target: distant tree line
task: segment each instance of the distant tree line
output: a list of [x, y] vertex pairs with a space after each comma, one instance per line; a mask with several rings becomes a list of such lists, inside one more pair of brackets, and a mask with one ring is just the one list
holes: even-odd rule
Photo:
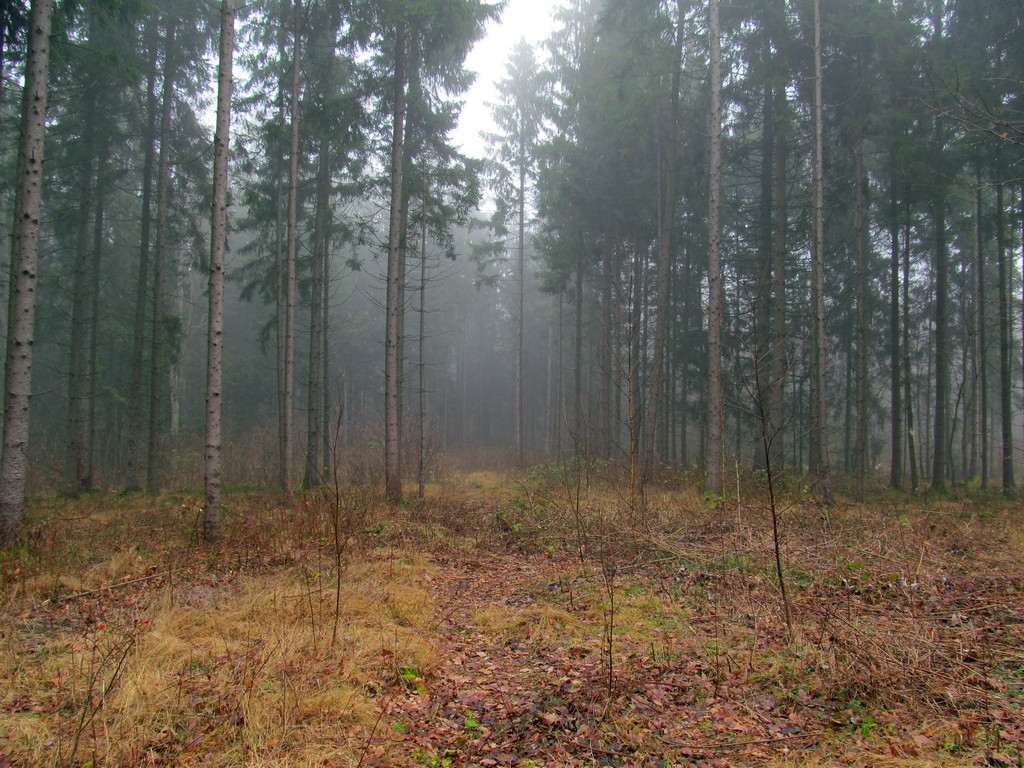
[[[1012, 489], [1021, 420], [1022, 112], [1024, 12], [1015, 4], [933, 0], [708, 0], [571, 0], [558, 13], [558, 28], [542, 47], [517, 46], [500, 83], [487, 160], [468, 159], [452, 143], [469, 49], [501, 8], [475, 0], [259, 0], [238, 10], [231, 132], [223, 358], [224, 462], [228, 480], [314, 486], [339, 470], [342, 452], [366, 449], [365, 479], [379, 476], [394, 500], [415, 468], [420, 488], [437, 452], [499, 452], [512, 464], [577, 457], [609, 460], [635, 490], [673, 467], [699, 467], [710, 490], [721, 490], [727, 467], [812, 475], [828, 493], [833, 472], [851, 477], [858, 495], [869, 477], [906, 489], [970, 482]], [[3, 210], [8, 230], [4, 468], [0, 482], [5, 540], [12, 540], [26, 487], [77, 493], [99, 486], [156, 490], [201, 468], [211, 214], [215, 73], [222, 9], [189, 0], [161, 3], [5, 2], [0, 15]]]

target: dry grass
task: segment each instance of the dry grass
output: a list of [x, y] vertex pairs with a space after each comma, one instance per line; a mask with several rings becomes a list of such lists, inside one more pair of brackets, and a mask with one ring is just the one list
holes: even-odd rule
[[[773, 568], [770, 526], [756, 486], [744, 487], [741, 498], [708, 503], [693, 487], [657, 486], [637, 500], [618, 492], [607, 467], [544, 467], [524, 472], [462, 472], [431, 487], [427, 502], [390, 510], [374, 494], [346, 492], [338, 505], [322, 495], [237, 494], [226, 499], [227, 541], [212, 551], [198, 541], [199, 501], [187, 493], [152, 499], [106, 495], [34, 503], [24, 548], [0, 556], [0, 675], [9, 682], [0, 699], [0, 759], [25, 768], [140, 765], [353, 766], [390, 725], [384, 712], [394, 696], [430, 687], [438, 668], [438, 617], [429, 588], [447, 559], [485, 561], [488, 551], [557, 564], [558, 576], [529, 588], [528, 601], [475, 605], [474, 626], [498, 645], [563, 653], [572, 665], [615, 671], [624, 703], [655, 679], [686, 693], [676, 704], [691, 718], [681, 739], [718, 735], [703, 696], [741, 713], [751, 697], [766, 697], [828, 733], [811, 749], [774, 745], [736, 758], [732, 765], [951, 768], [1018, 757], [1024, 696], [1024, 513], [1020, 504], [999, 499], [925, 500], [883, 497], [864, 507], [792, 498], [783, 511], [783, 551], [795, 622], [788, 634]], [[607, 707], [602, 726], [618, 744], [647, 726], [625, 705]], [[340, 589], [333, 542], [335, 525], [342, 534]]]
[[[336, 594], [325, 520], [316, 520], [316, 502], [266, 508], [264, 496], [232, 499], [234, 528], [222, 550], [208, 551], [195, 545], [190, 501], [166, 498], [156, 507], [172, 510], [164, 519], [151, 521], [162, 533], [144, 550], [123, 527], [130, 518], [142, 523], [152, 502], [87, 499], [39, 508], [34, 524], [37, 548], [18, 551], [6, 562], [0, 673], [9, 683], [0, 702], [0, 756], [24, 768], [91, 765], [321, 766], [354, 764], [380, 717], [381, 696], [403, 686], [409, 669], [428, 676], [436, 660], [429, 629], [434, 610], [428, 588], [430, 570], [422, 556], [383, 546], [348, 554], [341, 584], [337, 634], [334, 640]], [[68, 549], [72, 541], [89, 542], [89, 549]]]

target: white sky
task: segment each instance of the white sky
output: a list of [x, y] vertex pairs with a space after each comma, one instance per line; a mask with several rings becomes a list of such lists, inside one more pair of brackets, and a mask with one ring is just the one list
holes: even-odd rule
[[[466, 68], [477, 73], [476, 81], [464, 96], [465, 102], [459, 124], [452, 135], [455, 145], [460, 147], [465, 154], [472, 157], [484, 157], [486, 150], [485, 142], [480, 136], [480, 131], [494, 131], [488, 105], [497, 99], [494, 83], [504, 77], [507, 61], [515, 44], [522, 38], [536, 46], [550, 35], [554, 23], [552, 17], [554, 10], [561, 6], [560, 0], [508, 0], [505, 10], [499, 19], [489, 24], [485, 35], [475, 46], [466, 59]], [[544, 55], [538, 50], [538, 59]]]

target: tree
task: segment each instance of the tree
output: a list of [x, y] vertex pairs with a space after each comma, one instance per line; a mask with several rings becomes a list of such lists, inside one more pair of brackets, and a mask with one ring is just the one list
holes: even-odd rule
[[543, 123], [540, 99], [544, 88], [541, 73], [532, 47], [523, 40], [514, 48], [507, 65], [507, 75], [496, 84], [501, 102], [492, 106], [493, 118], [501, 133], [489, 135], [487, 140], [493, 154], [495, 174], [492, 185], [497, 195], [497, 217], [506, 228], [511, 224], [515, 227], [516, 285], [513, 441], [517, 465], [524, 461], [523, 410], [523, 396], [524, 312], [528, 194], [536, 173], [536, 149]]
[[33, 0], [30, 13], [28, 50], [23, 93], [14, 216], [6, 359], [3, 443], [0, 459], [0, 546], [11, 546], [18, 537], [24, 504], [26, 475], [26, 457], [32, 385], [32, 368], [37, 272], [42, 212], [43, 159], [48, 87], [52, 0]]
[[722, 378], [722, 332], [724, 309], [721, 262], [722, 122], [722, 70], [721, 35], [718, 0], [709, 0], [710, 74], [711, 101], [710, 111], [709, 196], [708, 232], [708, 283], [709, 287], [708, 314], [708, 371], [707, 448], [705, 460], [705, 488], [712, 493], [722, 493], [724, 486], [724, 396]]
[[812, 378], [811, 470], [819, 479], [827, 497], [831, 497], [831, 472], [829, 452], [829, 433], [827, 378], [828, 341], [826, 332], [825, 293], [824, 162], [824, 109], [822, 93], [823, 83], [820, 0], [814, 0], [813, 9], [814, 65], [813, 134], [813, 180], [812, 205], [813, 227], [811, 304], [812, 318]]
[[203, 534], [206, 541], [216, 541], [223, 535], [220, 516], [221, 470], [221, 435], [224, 286], [224, 258], [227, 236], [228, 152], [229, 154], [235, 9], [234, 0], [222, 0], [219, 54], [216, 124], [214, 143], [213, 191], [211, 210], [211, 238], [208, 289], [208, 316], [206, 406], [205, 496], [203, 516]]

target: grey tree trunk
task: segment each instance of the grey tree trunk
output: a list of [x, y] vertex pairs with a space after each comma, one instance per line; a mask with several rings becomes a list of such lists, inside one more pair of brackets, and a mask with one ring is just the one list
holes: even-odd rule
[[977, 386], [980, 391], [976, 398], [977, 412], [977, 441], [979, 457], [980, 486], [987, 489], [989, 475], [989, 413], [988, 368], [986, 293], [986, 263], [983, 242], [982, 217], [983, 212], [980, 170], [976, 176], [977, 186], [975, 200], [975, 264], [976, 276], [975, 299], [975, 345], [974, 358], [976, 370]]
[[294, 0], [294, 12], [293, 53], [290, 98], [290, 130], [287, 229], [285, 296], [284, 376], [283, 393], [283, 416], [282, 420], [283, 446], [281, 486], [287, 491], [292, 488], [294, 469], [294, 403], [296, 279], [297, 238], [298, 162], [300, 69], [301, 53], [301, 0]]
[[85, 437], [84, 470], [81, 480], [82, 491], [88, 491], [95, 487], [96, 459], [98, 358], [102, 255], [103, 255], [106, 182], [105, 170], [109, 157], [109, 142], [104, 140], [98, 151], [93, 223], [93, 239], [90, 266], [90, 299], [87, 380], [85, 427], [82, 431]]
[[159, 490], [162, 432], [161, 425], [165, 384], [163, 319], [164, 313], [164, 287], [167, 258], [167, 220], [168, 214], [170, 121], [174, 103], [174, 88], [176, 61], [175, 49], [176, 21], [172, 16], [166, 34], [166, 51], [159, 136], [159, 149], [157, 161], [157, 221], [153, 268], [154, 270], [152, 304], [149, 411], [149, 436], [147, 456], [147, 493], [154, 496]]
[[934, 221], [936, 230], [935, 275], [935, 403], [934, 407], [932, 469], [931, 486], [936, 489], [942, 489], [946, 485], [948, 466], [948, 417], [950, 378], [950, 365], [948, 305], [949, 279], [944, 197], [941, 192], [935, 203]]
[[523, 429], [523, 375], [524, 341], [525, 275], [526, 157], [525, 140], [521, 139], [519, 149], [519, 173], [517, 193], [517, 208], [518, 224], [516, 294], [516, 351], [514, 385], [514, 441], [516, 466], [521, 466], [524, 462]]
[[708, 279], [709, 287], [708, 314], [708, 384], [707, 445], [705, 455], [705, 488], [712, 493], [721, 493], [724, 488], [724, 447], [725, 427], [722, 370], [722, 332], [724, 305], [720, 249], [721, 243], [721, 211], [722, 113], [721, 95], [722, 87], [721, 37], [718, 0], [709, 0], [710, 68], [711, 103], [709, 174], [709, 215], [708, 219], [709, 245]]
[[325, 454], [321, 455], [323, 434], [326, 430], [326, 413], [323, 409], [323, 340], [325, 334], [323, 304], [327, 301], [326, 266], [330, 240], [330, 200], [331, 196], [330, 143], [325, 139], [320, 142], [318, 163], [313, 256], [313, 275], [311, 296], [310, 319], [306, 461], [304, 483], [306, 487], [313, 487], [327, 482]]
[[820, 0], [814, 0], [814, 57], [815, 73], [813, 115], [814, 124], [812, 214], [813, 220], [812, 281], [812, 342], [811, 381], [812, 385], [811, 434], [812, 451], [810, 458], [811, 472], [818, 477], [826, 498], [831, 498], [831, 471], [830, 467], [827, 386], [827, 343], [824, 288], [824, 125], [822, 88], [823, 72], [822, 61]]
[[1015, 486], [1013, 458], [1012, 405], [1012, 372], [1010, 331], [1009, 268], [1007, 264], [1007, 248], [1005, 227], [1004, 190], [1002, 180], [996, 186], [997, 193], [996, 208], [999, 328], [1001, 423], [1001, 451], [1002, 485], [1003, 490], [1012, 490]]
[[398, 503], [402, 497], [400, 428], [400, 410], [401, 374], [400, 357], [401, 303], [402, 262], [403, 183], [406, 74], [406, 33], [403, 26], [396, 30], [391, 167], [390, 209], [386, 287], [385, 392], [385, 484], [386, 496], [391, 503]]
[[902, 318], [903, 386], [908, 457], [908, 463], [910, 470], [910, 489], [912, 493], [918, 492], [920, 481], [917, 454], [917, 442], [915, 428], [911, 380], [910, 333], [910, 299], [909, 295], [910, 273], [910, 253], [909, 212], [906, 211], [902, 263]]
[[221, 506], [221, 430], [224, 282], [224, 261], [227, 233], [227, 197], [234, 37], [235, 0], [222, 0], [221, 12], [216, 123], [214, 146], [213, 191], [211, 209], [211, 232], [210, 269], [208, 283], [208, 323], [207, 346], [205, 483], [205, 500], [203, 514], [203, 536], [206, 541], [217, 541], [222, 537]]
[[868, 396], [867, 301], [867, 238], [866, 193], [867, 181], [863, 158], [863, 140], [858, 129], [855, 164], [855, 178], [856, 280], [856, 357], [855, 386], [856, 420], [853, 470], [855, 495], [857, 500], [863, 502], [865, 495], [865, 485], [867, 472], [868, 428], [867, 400]]
[[418, 340], [418, 450], [417, 473], [417, 497], [422, 500], [425, 496], [425, 487], [428, 444], [427, 389], [426, 370], [426, 299], [427, 277], [427, 252], [426, 248], [427, 236], [426, 215], [425, 210], [421, 221], [420, 243], [419, 317]]
[[95, 93], [90, 90], [85, 93], [85, 124], [82, 139], [83, 163], [79, 180], [78, 218], [72, 284], [72, 308], [69, 332], [68, 383], [66, 410], [66, 442], [62, 485], [64, 494], [74, 496], [83, 491], [86, 440], [83, 414], [84, 394], [84, 365], [86, 326], [86, 308], [89, 253], [89, 226], [91, 215], [91, 202], [94, 192], [94, 174]]
[[0, 460], [0, 546], [12, 546], [18, 538], [25, 499], [26, 455], [28, 445], [35, 306], [42, 203], [43, 159], [49, 66], [49, 39], [53, 0], [34, 0], [31, 4], [17, 166], [6, 355], [3, 445]]
[[134, 309], [131, 377], [129, 391], [127, 445], [126, 489], [131, 490], [141, 490], [141, 474], [143, 459], [141, 448], [143, 437], [142, 411], [145, 338], [145, 329], [147, 316], [146, 303], [149, 287], [150, 248], [153, 175], [156, 157], [155, 142], [157, 126], [157, 101], [156, 84], [158, 72], [158, 25], [155, 20], [151, 23], [153, 40], [151, 46], [147, 77], [146, 122], [143, 135], [144, 153], [142, 183], [139, 261]]
[[682, 69], [683, 27], [685, 12], [682, 0], [677, 0], [677, 23], [673, 55], [668, 132], [659, 164], [661, 183], [659, 199], [655, 325], [653, 360], [643, 428], [644, 441], [639, 480], [639, 490], [643, 489], [656, 463], [655, 449], [659, 414], [659, 407], [663, 405], [666, 350], [670, 316], [669, 296], [672, 256], [672, 236], [676, 206], [676, 160], [678, 148], [679, 96]]
[[890, 485], [898, 490], [903, 484], [903, 418], [901, 392], [902, 377], [900, 339], [900, 303], [899, 299], [900, 281], [899, 231], [898, 224], [898, 198], [895, 177], [895, 160], [890, 157], [890, 315], [889, 320], [890, 370], [891, 434]]

